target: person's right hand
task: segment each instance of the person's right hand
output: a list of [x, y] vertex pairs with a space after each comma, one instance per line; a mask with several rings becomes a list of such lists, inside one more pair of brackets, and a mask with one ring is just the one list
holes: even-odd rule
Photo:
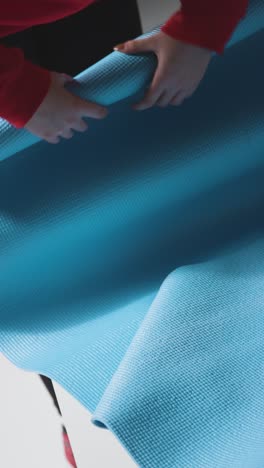
[[83, 117], [88, 117], [96, 119], [101, 119], [107, 116], [107, 109], [95, 103], [83, 100], [79, 97], [74, 95], [65, 89], [65, 84], [74, 80], [67, 75], [51, 72], [51, 86], [45, 98], [35, 113], [25, 126], [25, 129], [50, 143], [54, 144], [59, 143], [60, 138], [70, 139], [73, 135], [73, 131], [84, 132], [88, 127], [87, 123], [83, 120]]

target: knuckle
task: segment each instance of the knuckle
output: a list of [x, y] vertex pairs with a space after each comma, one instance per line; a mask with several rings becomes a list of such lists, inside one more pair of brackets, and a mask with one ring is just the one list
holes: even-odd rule
[[73, 117], [69, 117], [71, 118], [66, 119], [65, 124], [66, 127], [70, 128], [76, 123], [76, 119]]
[[42, 134], [42, 136], [45, 140], [49, 140], [53, 138], [55, 136], [48, 132], [46, 132]]

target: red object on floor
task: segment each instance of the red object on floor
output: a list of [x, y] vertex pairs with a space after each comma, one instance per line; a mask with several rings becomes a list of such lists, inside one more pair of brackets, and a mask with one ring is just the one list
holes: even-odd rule
[[64, 449], [66, 457], [68, 461], [73, 468], [77, 468], [76, 462], [74, 456], [69, 438], [67, 433], [63, 431], [63, 435]]

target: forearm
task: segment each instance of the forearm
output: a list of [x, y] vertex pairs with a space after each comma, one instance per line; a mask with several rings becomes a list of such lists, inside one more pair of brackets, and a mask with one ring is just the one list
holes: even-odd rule
[[24, 53], [19, 49], [13, 49], [0, 46], [0, 116], [12, 124], [17, 127], [23, 127], [32, 116], [43, 100], [48, 91], [50, 84], [50, 72], [32, 64], [24, 59]]
[[217, 52], [222, 53], [226, 45], [239, 22], [245, 16], [248, 5], [248, 0], [182, 0], [182, 6], [180, 10], [173, 15], [162, 28], [163, 32], [176, 39], [197, 45]]

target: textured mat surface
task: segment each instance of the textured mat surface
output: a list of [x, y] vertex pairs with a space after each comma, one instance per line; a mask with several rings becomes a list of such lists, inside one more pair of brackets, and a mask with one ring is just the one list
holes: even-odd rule
[[129, 109], [150, 80], [155, 68], [155, 58], [150, 56], [128, 57], [114, 53], [81, 75], [79, 93], [86, 97], [111, 106], [110, 117], [103, 122], [91, 121], [89, 132], [57, 146], [35, 141], [32, 136], [1, 123], [0, 146], [1, 153], [0, 174], [0, 350], [18, 366], [48, 375], [61, 384], [94, 414], [93, 423], [112, 430], [140, 467], [148, 468], [262, 468], [264, 464], [264, 347], [263, 338], [264, 242], [263, 237], [264, 179], [264, 113], [263, 78], [264, 6], [258, 1], [252, 1], [248, 17], [240, 26], [224, 57], [215, 57], [206, 78], [197, 93], [180, 108], [154, 109], [139, 114]]

